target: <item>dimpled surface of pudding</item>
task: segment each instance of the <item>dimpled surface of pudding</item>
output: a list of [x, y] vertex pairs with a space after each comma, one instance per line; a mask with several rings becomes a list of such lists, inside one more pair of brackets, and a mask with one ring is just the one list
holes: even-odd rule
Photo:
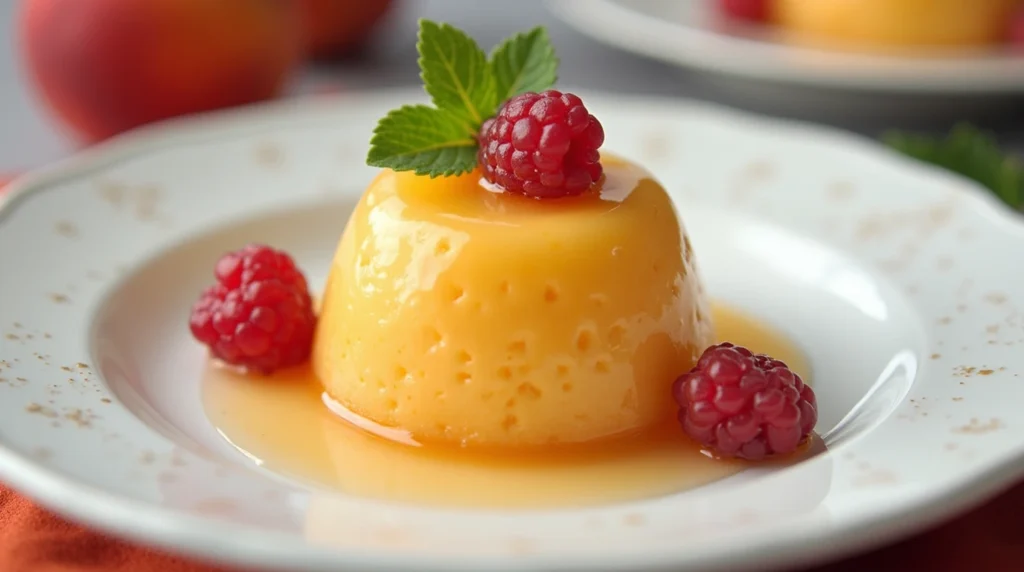
[[479, 173], [435, 178], [385, 170], [372, 182], [351, 216], [332, 262], [314, 347], [313, 367], [327, 394], [351, 412], [381, 426], [400, 429], [415, 441], [474, 446], [523, 446], [580, 443], [642, 430], [673, 416], [670, 387], [676, 377], [691, 368], [712, 337], [709, 314], [688, 239], [665, 190], [640, 167], [615, 158], [603, 158], [606, 176], [600, 188], [579, 197], [544, 201], [494, 191], [481, 185]]

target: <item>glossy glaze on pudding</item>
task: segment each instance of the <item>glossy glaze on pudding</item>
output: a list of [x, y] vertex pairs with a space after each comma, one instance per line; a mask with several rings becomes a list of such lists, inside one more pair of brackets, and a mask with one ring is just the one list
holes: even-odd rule
[[315, 342], [311, 366], [328, 394], [348, 411], [379, 425], [403, 430], [415, 441], [494, 446], [521, 446], [586, 442], [647, 429], [673, 416], [670, 386], [677, 375], [690, 369], [712, 338], [710, 317], [688, 239], [667, 192], [640, 167], [614, 158], [603, 158], [606, 176], [601, 188], [579, 197], [543, 202], [482, 187], [479, 173], [433, 179], [408, 172], [383, 171], [369, 187], [348, 222], [332, 263]]

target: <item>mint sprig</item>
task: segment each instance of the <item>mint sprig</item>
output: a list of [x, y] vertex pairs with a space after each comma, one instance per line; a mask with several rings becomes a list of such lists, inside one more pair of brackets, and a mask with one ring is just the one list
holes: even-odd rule
[[489, 60], [499, 102], [526, 92], [539, 92], [549, 88], [556, 82], [559, 61], [545, 29], [539, 27], [524, 33], [518, 34], [507, 39], [495, 48]]
[[1017, 210], [1024, 210], [1024, 164], [1020, 159], [1002, 151], [993, 136], [969, 124], [959, 124], [952, 129], [949, 134], [941, 138], [895, 131], [885, 134], [882, 139], [890, 147], [910, 157], [948, 170], [975, 181], [987, 188], [1008, 205]]
[[488, 59], [472, 38], [450, 25], [420, 19], [417, 47], [422, 80], [434, 106], [410, 105], [393, 110], [378, 122], [371, 140], [367, 165], [434, 177], [456, 175], [471, 171], [476, 167], [478, 142], [477, 135], [482, 124], [496, 113], [499, 105], [509, 98], [530, 91], [542, 91], [551, 87], [557, 79], [558, 61], [546, 31], [540, 27], [510, 37], [497, 46]]
[[381, 120], [374, 132], [367, 160], [368, 164], [398, 170], [413, 170], [417, 175], [444, 176], [466, 172], [465, 165], [473, 165], [476, 161], [476, 141], [473, 136], [465, 131], [462, 124], [445, 111], [424, 105], [402, 106], [392, 111]]
[[461, 31], [447, 24], [439, 24], [421, 19], [417, 49], [420, 55], [418, 61], [424, 86], [436, 107], [444, 110], [465, 123], [464, 127], [467, 133], [473, 134], [494, 109], [495, 103], [495, 84], [493, 75], [488, 73], [486, 56], [473, 39]]

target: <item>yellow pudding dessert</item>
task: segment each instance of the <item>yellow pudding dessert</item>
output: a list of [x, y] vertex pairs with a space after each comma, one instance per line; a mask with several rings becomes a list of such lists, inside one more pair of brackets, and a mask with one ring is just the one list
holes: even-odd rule
[[691, 368], [712, 337], [710, 317], [688, 239], [665, 190], [639, 166], [603, 155], [604, 179], [591, 193], [556, 201], [541, 201], [488, 188], [478, 172], [434, 178], [384, 169], [369, 187], [351, 216], [332, 262], [313, 348], [312, 368], [330, 397], [352, 413], [383, 427], [399, 429], [415, 441], [494, 446], [522, 446], [587, 442], [642, 430], [671, 418], [675, 407], [668, 395], [674, 378]]
[[809, 367], [798, 348], [768, 324], [706, 299], [690, 241], [666, 190], [641, 166], [603, 152], [604, 126], [577, 95], [553, 89], [558, 61], [542, 27], [514, 35], [487, 53], [452, 26], [421, 20], [417, 47], [424, 86], [432, 105], [405, 105], [389, 111], [375, 126], [366, 163], [381, 170], [353, 209], [334, 252], [318, 305], [298, 261], [269, 245], [253, 244], [223, 254], [214, 265], [215, 282], [202, 291], [189, 314], [189, 329], [214, 359], [204, 374], [204, 399], [209, 417], [225, 439], [259, 465], [305, 481], [364, 497], [453, 506], [529, 507], [582, 506], [672, 494], [735, 474], [756, 461], [766, 468], [796, 462], [824, 449], [812, 433], [818, 416], [815, 392], [804, 383]]
[[808, 40], [831, 45], [867, 48], [948, 47], [974, 46], [998, 43], [1006, 37], [1012, 12], [1023, 4], [1019, 0], [773, 0], [773, 19], [796, 40]]

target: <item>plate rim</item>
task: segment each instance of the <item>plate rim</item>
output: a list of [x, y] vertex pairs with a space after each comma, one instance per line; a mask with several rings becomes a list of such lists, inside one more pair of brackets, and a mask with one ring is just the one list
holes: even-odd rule
[[[625, 6], [615, 0], [546, 0], [550, 11], [570, 27], [594, 40], [620, 49], [674, 65], [724, 76], [774, 83], [847, 90], [855, 92], [886, 92], [903, 94], [984, 95], [1012, 95], [1024, 92], [1024, 56], [1009, 54], [967, 57], [958, 62], [933, 62], [925, 69], [931, 72], [922, 75], [922, 60], [903, 57], [882, 57], [865, 54], [836, 52], [733, 37], [682, 24], [666, 22]], [[814, 57], [820, 61], [811, 69], [785, 61], [795, 56]], [[734, 57], [708, 58], [706, 47], [716, 43], [721, 50], [731, 50]], [[1008, 66], [1020, 73], [1007, 73], [1005, 68], [996, 71], [995, 66]], [[756, 65], [744, 64], [751, 58], [760, 63]], [[857, 73], [850, 74], [850, 65], [856, 66]], [[885, 73], [876, 73], [876, 69], [887, 69]]]
[[[409, 557], [393, 553], [385, 564], [378, 556], [357, 551], [306, 547], [300, 557], [257, 539], [277, 537], [259, 529], [193, 516], [98, 490], [52, 471], [28, 457], [0, 445], [0, 474], [5, 482], [48, 508], [99, 529], [141, 542], [182, 550], [192, 555], [260, 567], [301, 566], [313, 569], [332, 569], [344, 560], [349, 565], [370, 569], [386, 564], [416, 570], [522, 570], [540, 567], [550, 570], [596, 570], [592, 566], [536, 560], [528, 556], [509, 564], [490, 558], [461, 560], [458, 566], [441, 556], [434, 564], [421, 556]], [[340, 99], [296, 98], [161, 122], [120, 135], [61, 161], [17, 178], [0, 202], [0, 225], [14, 214], [19, 203], [64, 181], [116, 162], [187, 142], [210, 138], [236, 137], [254, 129], [266, 129], [338, 109], [339, 102], [383, 97], [407, 98], [420, 91], [406, 88], [350, 92]], [[928, 495], [904, 506], [896, 520], [876, 515], [832, 534], [830, 546], [805, 546], [798, 556], [787, 552], [788, 543], [763, 546], [758, 566], [806, 564], [850, 553], [910, 535], [945, 517], [983, 502], [1014, 483], [1024, 471], [1024, 441], [1020, 451], [956, 486], [931, 488]], [[801, 136], [821, 138], [888, 156], [881, 147], [866, 137], [806, 122], [764, 117], [715, 104], [665, 97], [624, 95], [590, 90], [593, 97], [629, 105], [659, 105], [726, 120], [787, 127]], [[941, 177], [971, 201], [972, 209], [1023, 234], [1022, 218], [978, 185], [959, 176], [892, 154], [892, 158], [920, 176]], [[752, 566], [739, 555], [720, 554], [687, 564], [710, 570]], [[673, 560], [651, 560], [646, 561], [638, 568], [667, 571], [680, 564]], [[210, 530], [232, 531], [232, 540], [225, 542]], [[612, 559], [607, 566], [622, 565]]]

